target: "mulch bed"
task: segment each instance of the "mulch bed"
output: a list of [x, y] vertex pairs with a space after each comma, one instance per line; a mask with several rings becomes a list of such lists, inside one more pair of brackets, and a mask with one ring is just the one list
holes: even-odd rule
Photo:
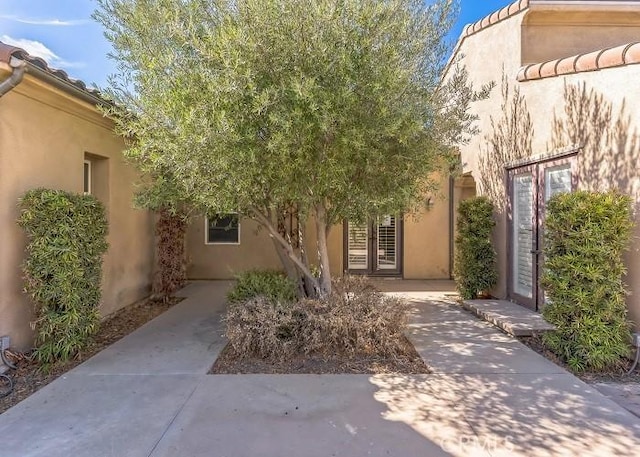
[[97, 334], [87, 348], [70, 361], [58, 363], [50, 366], [45, 370], [35, 362], [30, 360], [28, 354], [6, 352], [18, 368], [5, 373], [13, 379], [14, 389], [12, 393], [0, 399], [0, 414], [48, 384], [60, 376], [88, 359], [103, 349], [127, 335], [179, 302], [183, 298], [173, 298], [166, 302], [155, 300], [146, 300], [117, 311], [103, 321]]
[[403, 338], [403, 353], [395, 357], [383, 357], [372, 354], [361, 354], [351, 357], [333, 356], [329, 357], [317, 356], [300, 356], [288, 361], [269, 360], [236, 354], [230, 344], [225, 347], [212, 367], [208, 374], [379, 374], [386, 373], [427, 374], [431, 372], [408, 339]]
[[604, 372], [585, 372], [577, 373], [573, 372], [569, 366], [548, 348], [544, 344], [540, 336], [535, 336], [531, 337], [523, 337], [517, 338], [523, 343], [549, 360], [571, 372], [579, 378], [584, 381], [591, 384], [596, 383], [608, 382], [613, 383], [640, 383], [640, 365], [632, 374], [626, 374], [631, 367], [633, 362], [630, 360], [625, 361], [621, 366], [616, 369]]

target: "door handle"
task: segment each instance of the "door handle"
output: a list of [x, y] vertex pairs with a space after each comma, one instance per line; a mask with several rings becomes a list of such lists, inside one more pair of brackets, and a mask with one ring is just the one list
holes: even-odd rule
[[532, 254], [539, 255], [543, 253], [543, 251], [541, 250], [531, 250], [530, 253]]

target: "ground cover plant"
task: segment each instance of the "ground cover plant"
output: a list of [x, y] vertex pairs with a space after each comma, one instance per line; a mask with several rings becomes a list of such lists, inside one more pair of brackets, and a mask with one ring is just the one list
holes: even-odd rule
[[236, 282], [234, 286], [227, 295], [228, 302], [232, 305], [241, 304], [253, 298], [262, 297], [272, 303], [288, 304], [296, 300], [297, 296], [295, 286], [284, 273], [273, 270], [253, 270], [236, 275]]

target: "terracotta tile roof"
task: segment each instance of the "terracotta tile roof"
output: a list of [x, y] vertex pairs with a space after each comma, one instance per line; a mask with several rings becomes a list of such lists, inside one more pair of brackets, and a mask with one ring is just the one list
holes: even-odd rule
[[6, 44], [0, 41], [0, 61], [9, 64], [12, 57], [22, 60], [35, 67], [60, 80], [91, 96], [104, 100], [99, 91], [88, 87], [83, 81], [71, 78], [65, 71], [58, 69], [51, 68], [44, 59], [37, 57], [31, 55], [23, 49]]
[[631, 43], [564, 58], [525, 66], [520, 69], [517, 77], [518, 81], [522, 82], [570, 74], [591, 71], [640, 63], [640, 41]]
[[501, 21], [521, 12], [529, 7], [529, 0], [519, 0], [487, 16], [472, 24], [467, 25], [462, 32], [460, 39], [463, 39]]

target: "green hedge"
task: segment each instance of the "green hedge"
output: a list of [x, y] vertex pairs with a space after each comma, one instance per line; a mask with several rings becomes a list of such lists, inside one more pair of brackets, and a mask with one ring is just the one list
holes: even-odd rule
[[627, 319], [626, 288], [623, 279], [625, 268], [623, 261], [623, 252], [628, 248], [632, 229], [630, 197], [617, 194], [581, 192], [555, 195], [547, 204], [546, 226], [544, 246], [545, 260], [542, 284], [546, 292], [548, 303], [543, 310], [544, 318], [557, 326], [557, 331], [545, 336], [545, 343], [576, 371], [609, 369], [617, 367], [630, 352], [630, 325]]
[[38, 361], [45, 364], [70, 358], [83, 348], [97, 330], [99, 322], [98, 308], [101, 298], [102, 259], [108, 247], [106, 237], [108, 228], [104, 207], [95, 197], [73, 194], [59, 190], [35, 189], [26, 193], [20, 202], [21, 212], [18, 223], [25, 230], [28, 240], [23, 270], [25, 281], [25, 290], [35, 304], [35, 356]]
[[487, 292], [497, 283], [497, 267], [496, 253], [491, 241], [491, 234], [495, 224], [493, 216], [493, 204], [487, 197], [474, 197], [461, 202], [458, 207], [457, 229], [454, 274], [458, 291], [463, 299], [475, 299], [479, 293]]
[[236, 276], [236, 283], [226, 296], [230, 304], [242, 303], [250, 299], [262, 296], [270, 302], [284, 304], [291, 303], [297, 299], [295, 285], [288, 279], [284, 273], [273, 270], [253, 270], [242, 273]]

